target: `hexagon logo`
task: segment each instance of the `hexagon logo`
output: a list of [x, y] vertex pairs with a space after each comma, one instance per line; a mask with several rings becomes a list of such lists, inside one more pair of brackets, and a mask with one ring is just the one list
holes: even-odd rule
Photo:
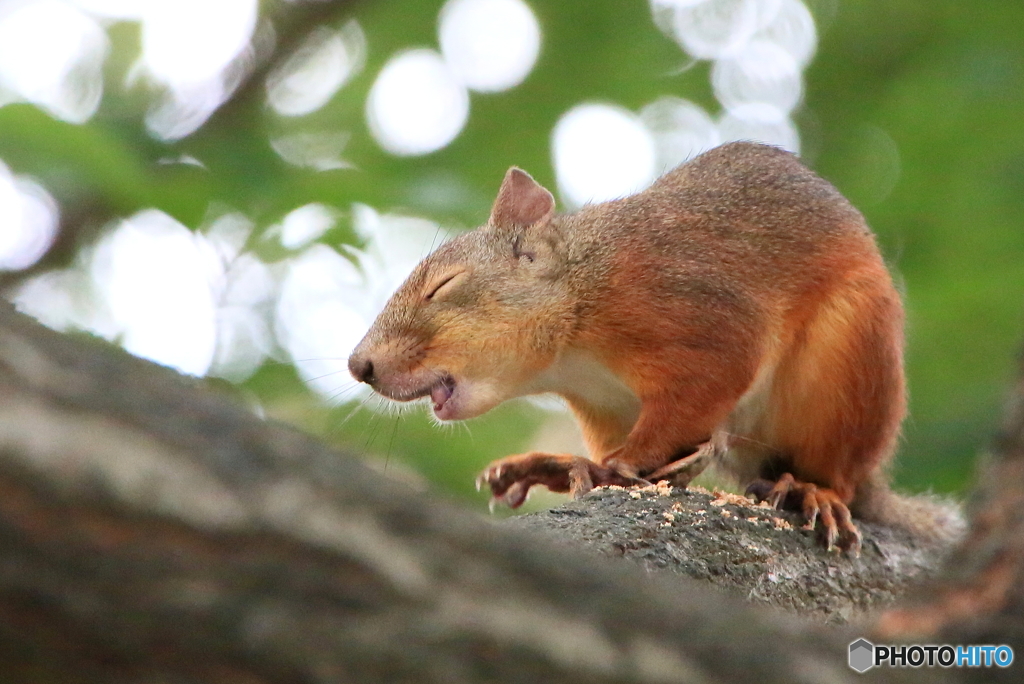
[[861, 638], [849, 644], [849, 658], [848, 662], [850, 667], [859, 673], [863, 673], [874, 666], [873, 657], [874, 645], [865, 639]]

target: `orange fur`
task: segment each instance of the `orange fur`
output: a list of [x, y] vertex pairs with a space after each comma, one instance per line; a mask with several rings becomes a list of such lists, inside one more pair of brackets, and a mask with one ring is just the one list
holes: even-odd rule
[[812, 520], [820, 513], [830, 545], [839, 534], [853, 549], [860, 540], [846, 506], [885, 500], [882, 470], [894, 451], [905, 407], [902, 304], [865, 220], [835, 189], [782, 150], [749, 143], [729, 143], [667, 174], [643, 193], [562, 215], [554, 215], [554, 198], [520, 169], [509, 170], [486, 226], [447, 243], [422, 262], [394, 296], [350, 359], [352, 374], [399, 401], [429, 394], [440, 419], [470, 418], [514, 396], [552, 391], [567, 399], [580, 424], [594, 466], [565, 455], [531, 454], [496, 462], [482, 476], [494, 494], [517, 506], [533, 483], [580, 493], [596, 482], [631, 482], [667, 467], [720, 435], [728, 436], [720, 464], [745, 484], [767, 479], [776, 504], [795, 497]]

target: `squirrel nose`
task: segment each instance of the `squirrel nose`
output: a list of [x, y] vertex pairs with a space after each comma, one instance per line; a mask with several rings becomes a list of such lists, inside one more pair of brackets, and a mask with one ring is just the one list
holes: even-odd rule
[[370, 359], [352, 355], [349, 360], [348, 365], [351, 375], [357, 380], [371, 385], [374, 379], [374, 365]]

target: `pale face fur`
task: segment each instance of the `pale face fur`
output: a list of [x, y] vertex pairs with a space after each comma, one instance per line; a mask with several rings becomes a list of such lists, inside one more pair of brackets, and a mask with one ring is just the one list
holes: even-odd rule
[[552, 217], [553, 198], [524, 173], [515, 169], [508, 174], [488, 225], [448, 242], [420, 263], [390, 300], [350, 358], [349, 367], [355, 377], [370, 384], [383, 396], [403, 402], [430, 395], [436, 417], [442, 420], [458, 420], [480, 415], [507, 399], [532, 392], [531, 382], [553, 362], [573, 323], [571, 313], [552, 306], [552, 302], [570, 301], [563, 290]]

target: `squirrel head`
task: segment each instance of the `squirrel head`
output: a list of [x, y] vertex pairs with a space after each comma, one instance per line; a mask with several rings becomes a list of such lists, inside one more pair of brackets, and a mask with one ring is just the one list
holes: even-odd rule
[[551, 193], [515, 166], [507, 172], [486, 225], [447, 242], [422, 261], [396, 291], [350, 357], [348, 366], [354, 378], [369, 384], [382, 395], [400, 402], [430, 396], [437, 419], [456, 420], [478, 416], [507, 399], [529, 393], [530, 381], [551, 363], [572, 328], [572, 308], [564, 277], [565, 264]]

